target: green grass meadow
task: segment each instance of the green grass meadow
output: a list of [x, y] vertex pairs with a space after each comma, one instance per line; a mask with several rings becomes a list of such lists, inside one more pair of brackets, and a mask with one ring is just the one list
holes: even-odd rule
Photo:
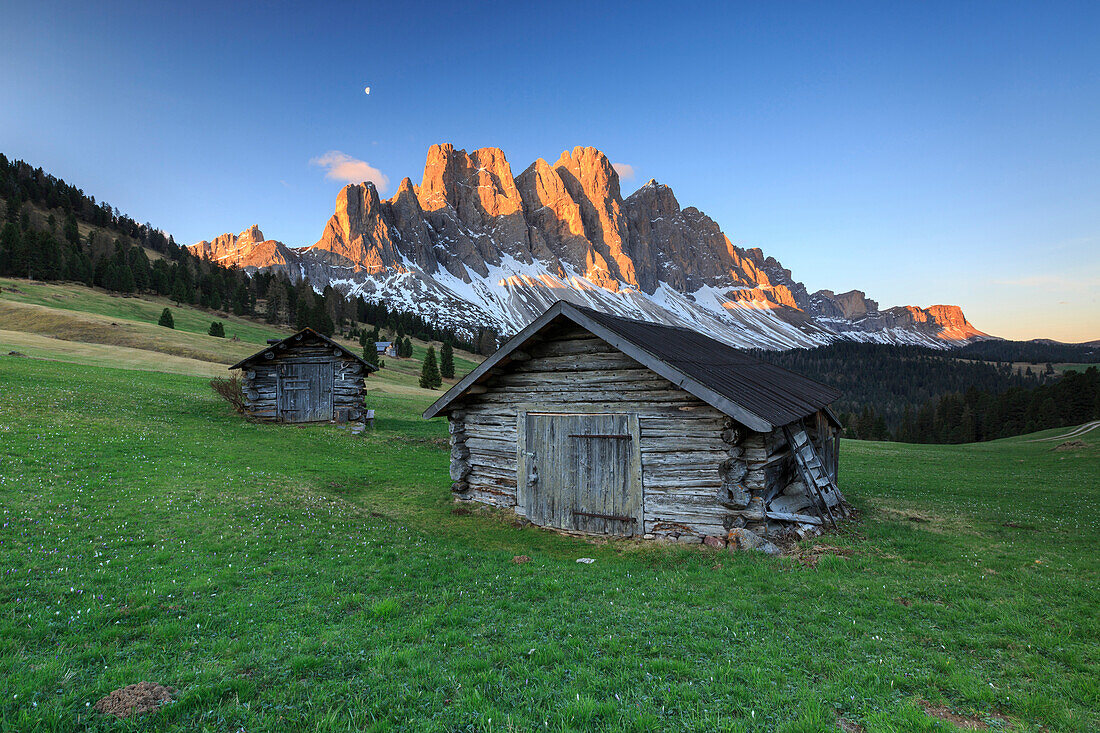
[[[1100, 728], [1099, 613], [1100, 430], [1084, 435], [1085, 448], [1066, 450], [1018, 439], [964, 447], [844, 442], [841, 484], [863, 521], [805, 547], [802, 560], [624, 541], [588, 542], [511, 522], [499, 512], [456, 512], [449, 497], [445, 424], [418, 417], [433, 395], [412, 389], [369, 392], [379, 424], [360, 437], [332, 425], [301, 427], [247, 424], [215, 397], [202, 377], [0, 356], [0, 729], [23, 731], [511, 730], [718, 731], [948, 731], [956, 728], [925, 710], [941, 706], [993, 730], [1090, 731]], [[120, 722], [90, 707], [109, 691], [144, 680], [178, 687], [177, 701], [143, 717]]]

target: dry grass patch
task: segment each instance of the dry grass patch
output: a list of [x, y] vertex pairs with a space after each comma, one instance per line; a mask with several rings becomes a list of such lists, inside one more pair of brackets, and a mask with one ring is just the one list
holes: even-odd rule
[[74, 363], [83, 365], [180, 374], [196, 376], [220, 376], [226, 373], [225, 365], [143, 349], [75, 341], [67, 341], [43, 335], [18, 331], [0, 330], [0, 353], [46, 360]]
[[224, 364], [231, 364], [255, 351], [255, 345], [177, 331], [150, 324], [113, 321], [108, 317], [4, 300], [0, 304], [0, 323], [5, 329], [47, 336], [66, 341], [100, 344], [147, 350], [202, 361]]
[[927, 507], [918, 508], [903, 506], [879, 497], [866, 497], [866, 502], [872, 506], [872, 514], [878, 514], [880, 518], [891, 522], [904, 523], [937, 534], [955, 534], [959, 533], [980, 534], [960, 515], [951, 516], [932, 511]]

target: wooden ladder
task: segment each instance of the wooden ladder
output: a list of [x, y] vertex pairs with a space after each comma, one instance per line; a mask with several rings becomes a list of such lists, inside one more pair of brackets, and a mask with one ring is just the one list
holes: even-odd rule
[[[832, 510], [829, 505], [828, 498], [835, 498], [838, 509], [843, 516], [847, 516], [839, 489], [824, 466], [803, 425], [799, 423], [796, 429], [789, 425], [784, 427], [784, 431], [791, 447], [791, 451], [800, 474], [809, 491], [818, 498], [834, 528], [836, 523]], [[815, 502], [815, 507], [823, 520], [821, 509]]]

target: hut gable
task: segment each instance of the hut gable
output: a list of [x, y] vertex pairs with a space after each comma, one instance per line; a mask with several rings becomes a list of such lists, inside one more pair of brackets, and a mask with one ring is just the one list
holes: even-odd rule
[[[814, 533], [830, 520], [832, 506], [841, 512], [841, 498], [836, 485], [836, 422], [826, 407], [837, 396], [835, 390], [760, 361], [692, 331], [615, 317], [558, 302], [425, 411], [425, 417], [447, 414], [451, 433], [451, 475], [456, 498], [510, 507], [536, 524], [588, 533], [675, 538], [679, 540], [725, 544], [734, 530], [766, 547], [767, 539], [788, 531]], [[807, 486], [791, 445], [805, 438], [809, 466], [826, 486]]]
[[260, 419], [285, 422], [355, 421], [364, 419], [366, 414], [364, 402], [365, 379], [375, 368], [352, 351], [311, 329], [307, 328], [284, 339], [270, 341], [268, 347], [228, 368], [242, 370], [242, 386], [249, 414]]

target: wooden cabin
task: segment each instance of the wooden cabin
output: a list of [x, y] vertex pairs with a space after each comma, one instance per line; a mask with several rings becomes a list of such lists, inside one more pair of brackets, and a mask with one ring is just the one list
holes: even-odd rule
[[631, 536], [777, 551], [776, 541], [811, 536], [834, 524], [848, 512], [837, 485], [840, 424], [828, 407], [840, 394], [832, 388], [763, 361], [692, 330], [617, 317], [559, 301], [451, 389], [423, 414], [427, 418], [446, 414], [450, 428], [452, 491], [457, 499], [508, 507], [535, 524], [583, 533]]
[[266, 348], [230, 367], [242, 371], [243, 390], [247, 409], [251, 415], [264, 420], [282, 422], [353, 422], [366, 420], [367, 414], [365, 403], [365, 379], [375, 368], [355, 353], [312, 329], [307, 328], [287, 338], [270, 340]]

